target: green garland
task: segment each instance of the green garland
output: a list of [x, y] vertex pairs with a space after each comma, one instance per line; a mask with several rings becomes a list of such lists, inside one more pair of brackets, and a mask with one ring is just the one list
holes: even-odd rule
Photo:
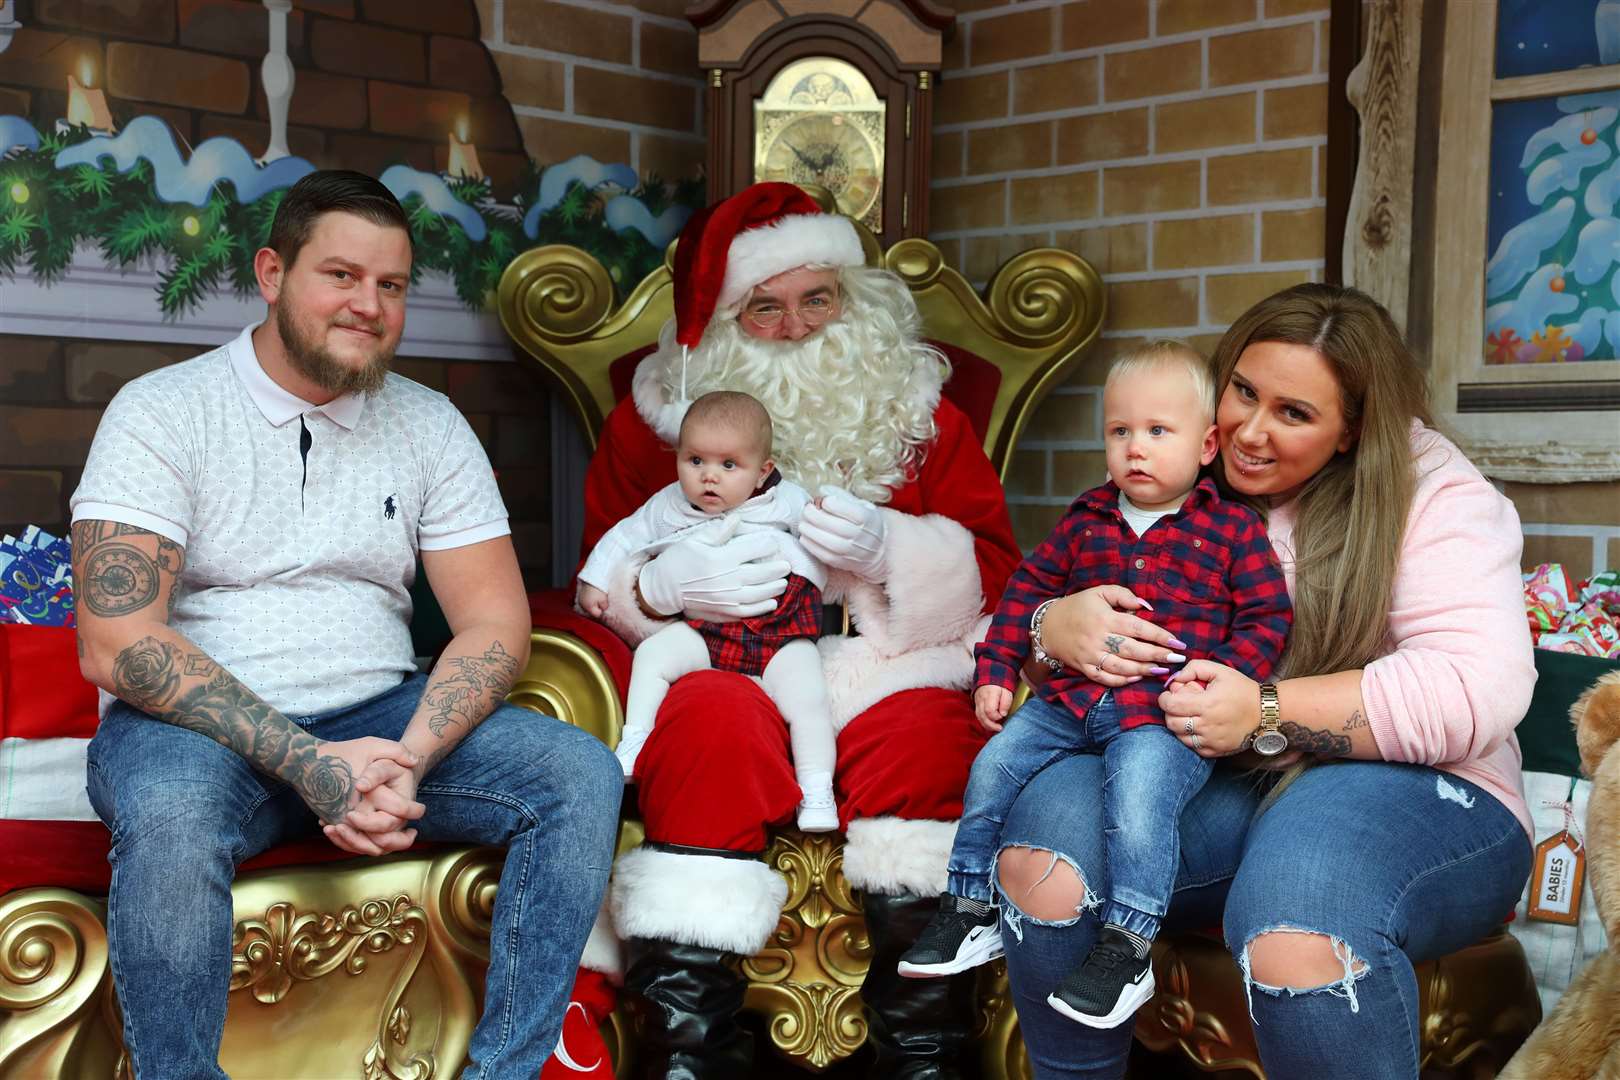
[[[23, 268], [46, 286], [60, 281], [80, 240], [95, 240], [107, 264], [127, 268], [148, 254], [166, 255], [169, 268], [160, 275], [157, 298], [164, 317], [174, 318], [197, 307], [205, 296], [226, 286], [241, 297], [257, 292], [252, 259], [265, 242], [284, 191], [274, 191], [249, 204], [240, 204], [230, 181], [216, 182], [205, 206], [164, 203], [156, 195], [151, 166], [144, 159], [122, 174], [109, 160], [57, 169], [54, 160], [62, 150], [93, 135], [83, 127], [42, 135], [38, 149], [19, 149], [0, 160], [0, 274], [13, 275]], [[540, 216], [537, 239], [528, 239], [521, 226], [525, 207], [521, 194], [508, 208], [494, 204], [488, 181], [450, 181], [452, 193], [478, 213], [488, 232], [474, 243], [459, 223], [430, 210], [417, 195], [404, 200], [414, 247], [413, 281], [429, 268], [451, 276], [459, 300], [471, 311], [489, 310], [504, 267], [521, 251], [540, 244], [566, 243], [585, 249], [603, 263], [622, 293], [659, 265], [663, 254], [635, 229], [616, 234], [602, 219], [603, 198], [576, 183], [557, 204]], [[701, 207], [704, 194], [701, 179], [669, 185], [650, 174], [633, 193], [655, 217], [672, 204]], [[517, 187], [520, 192], [537, 192], [541, 169], [530, 161]]]

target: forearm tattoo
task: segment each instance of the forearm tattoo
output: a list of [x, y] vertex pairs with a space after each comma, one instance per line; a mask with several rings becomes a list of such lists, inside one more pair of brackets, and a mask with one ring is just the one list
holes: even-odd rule
[[454, 656], [441, 662], [422, 698], [422, 707], [428, 711], [428, 725], [433, 734], [442, 738], [449, 727], [456, 724], [464, 725], [469, 730], [486, 717], [510, 689], [517, 673], [517, 659], [507, 653], [498, 640], [481, 656]]
[[188, 650], [176, 643], [148, 635], [120, 652], [113, 664], [112, 691], [121, 699], [162, 720], [208, 736], [243, 757], [257, 769], [290, 785], [323, 821], [335, 822], [341, 819], [355, 799], [353, 772], [342, 758], [320, 752], [325, 744], [295, 725], [201, 652]]
[[1360, 710], [1355, 710], [1347, 720], [1343, 726], [1342, 730], [1347, 732], [1367, 726], [1367, 721]]
[[1295, 722], [1285, 721], [1279, 725], [1279, 731], [1287, 737], [1289, 749], [1330, 757], [1348, 757], [1352, 747], [1351, 739], [1347, 736], [1305, 727]]

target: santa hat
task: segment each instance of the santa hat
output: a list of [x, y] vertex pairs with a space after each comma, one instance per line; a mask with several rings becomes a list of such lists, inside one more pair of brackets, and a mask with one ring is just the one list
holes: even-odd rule
[[685, 347], [696, 347], [716, 310], [739, 305], [755, 286], [782, 273], [805, 266], [839, 267], [865, 264], [865, 252], [851, 221], [842, 215], [823, 212], [812, 198], [793, 183], [770, 182], [756, 184], [694, 215], [683, 229], [676, 252], [674, 271], [674, 297], [678, 343]]

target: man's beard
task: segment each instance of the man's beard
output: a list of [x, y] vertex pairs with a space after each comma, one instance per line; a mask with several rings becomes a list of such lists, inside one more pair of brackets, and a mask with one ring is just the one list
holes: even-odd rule
[[276, 324], [288, 361], [295, 371], [325, 391], [339, 396], [350, 393], [372, 394], [383, 388], [394, 354], [394, 347], [385, 347], [359, 367], [339, 361], [311, 334], [306, 334], [296, 320], [288, 303], [278, 303], [276, 307]]
[[[945, 366], [938, 353], [921, 345], [881, 311], [852, 309], [814, 334], [797, 341], [757, 339], [746, 334], [735, 319], [716, 318], [686, 361], [685, 398], [692, 401], [708, 391], [724, 389], [746, 392], [765, 405], [773, 421], [773, 455], [784, 476], [814, 493], [821, 484], [833, 484], [881, 504], [912, 474], [934, 433], [933, 414]], [[682, 358], [671, 336], [658, 350], [665, 359], [660, 376], [666, 400], [678, 400], [682, 393]]]

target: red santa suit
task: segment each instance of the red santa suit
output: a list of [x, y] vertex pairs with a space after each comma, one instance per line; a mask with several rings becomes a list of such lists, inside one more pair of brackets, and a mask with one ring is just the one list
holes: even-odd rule
[[[825, 594], [845, 604], [858, 635], [825, 637], [820, 643], [838, 738], [835, 792], [847, 841], [842, 868], [851, 884], [875, 894], [935, 896], [945, 887], [945, 870], [971, 762], [985, 739], [971, 708], [972, 648], [1019, 558], [999, 480], [965, 414], [942, 396], [943, 366], [935, 379], [911, 383], [938, 430], [913, 472], [881, 502], [888, 578], [875, 584], [835, 570]], [[754, 856], [767, 846], [767, 829], [791, 822], [799, 800], [785, 724], [762, 689], [743, 676], [711, 670], [684, 677], [670, 690], [638, 762], [639, 804], [650, 847], [619, 858], [610, 901], [620, 937], [654, 938], [748, 954], [762, 948], [786, 899], [786, 881]], [[675, 474], [674, 445], [683, 403], [670, 401], [657, 377], [658, 353], [640, 362], [633, 392], [607, 418], [586, 479], [585, 550], [613, 524], [632, 513]], [[643, 561], [631, 559], [608, 585], [607, 623], [633, 645], [665, 625], [642, 612], [632, 591]]]

